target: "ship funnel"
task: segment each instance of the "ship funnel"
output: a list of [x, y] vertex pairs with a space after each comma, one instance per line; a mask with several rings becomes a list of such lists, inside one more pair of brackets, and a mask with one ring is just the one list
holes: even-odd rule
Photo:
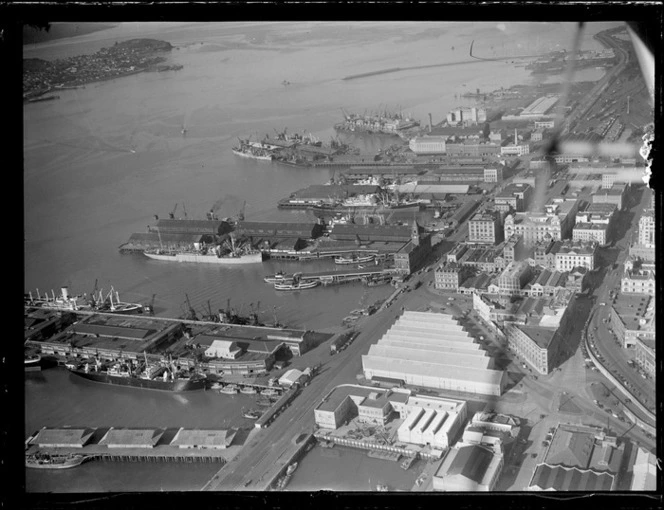
[[69, 299], [68, 298], [68, 289], [66, 286], [61, 288], [62, 298], [65, 300]]

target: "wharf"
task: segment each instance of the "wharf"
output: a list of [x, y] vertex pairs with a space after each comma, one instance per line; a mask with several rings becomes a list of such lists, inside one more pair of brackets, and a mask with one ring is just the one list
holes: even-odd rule
[[300, 273], [298, 278], [302, 281], [320, 281], [323, 285], [328, 284], [348, 282], [376, 276], [391, 276], [396, 272], [391, 269], [386, 269], [374, 266], [374, 268], [365, 268], [347, 269], [336, 271], [329, 271], [313, 273]]
[[372, 254], [377, 255], [379, 250], [353, 249], [339, 249], [337, 250], [323, 251], [319, 250], [308, 252], [269, 252], [269, 259], [282, 260], [289, 260], [306, 261], [323, 259], [328, 258], [334, 258], [338, 256], [344, 256], [351, 255], [356, 253], [361, 254]]
[[368, 452], [367, 457], [374, 458], [382, 460], [388, 460], [397, 462], [401, 459], [401, 454], [396, 452], [376, 451], [372, 450]]
[[123, 462], [149, 462], [208, 463], [227, 463], [237, 452], [237, 448], [224, 449], [220, 450], [210, 449], [181, 448], [167, 445], [159, 445], [152, 448], [109, 448], [103, 445], [91, 444], [79, 448], [69, 447], [43, 447], [31, 446], [25, 451], [26, 455], [37, 453], [62, 454], [76, 454], [87, 455], [92, 460]]

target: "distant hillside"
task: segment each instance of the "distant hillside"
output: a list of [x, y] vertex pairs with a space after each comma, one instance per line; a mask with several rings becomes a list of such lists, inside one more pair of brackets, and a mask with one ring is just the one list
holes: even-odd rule
[[120, 23], [51, 23], [48, 31], [27, 25], [23, 25], [23, 44], [31, 44], [50, 41], [58, 39], [78, 36], [115, 27]]

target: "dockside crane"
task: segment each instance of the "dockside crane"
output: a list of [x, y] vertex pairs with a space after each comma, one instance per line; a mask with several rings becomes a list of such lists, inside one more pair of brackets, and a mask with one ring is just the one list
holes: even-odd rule
[[189, 320], [195, 321], [199, 320], [196, 312], [193, 308], [191, 304], [188, 295], [189, 294], [185, 294], [185, 300], [187, 307], [187, 313], [186, 317], [188, 321]]
[[175, 213], [177, 209], [179, 204], [177, 203], [176, 203], [173, 209], [169, 214], [170, 219], [175, 219]]

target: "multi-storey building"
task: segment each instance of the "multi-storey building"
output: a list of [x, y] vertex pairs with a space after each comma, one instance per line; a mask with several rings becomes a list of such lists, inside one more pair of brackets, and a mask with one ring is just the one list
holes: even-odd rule
[[509, 349], [518, 355], [541, 374], [548, 374], [552, 368], [552, 362], [555, 355], [556, 347], [560, 340], [555, 328], [529, 327], [524, 325], [512, 324], [508, 324], [506, 328]]
[[539, 128], [534, 131], [533, 132], [531, 136], [531, 141], [536, 142], [542, 141], [543, 137], [544, 130], [540, 128]]
[[527, 252], [523, 240], [523, 236], [518, 235], [514, 235], [505, 241], [503, 248], [503, 256], [506, 265], [512, 262], [522, 260], [525, 256]]
[[555, 254], [555, 269], [558, 271], [570, 271], [577, 267], [584, 267], [591, 271], [595, 268], [596, 251], [597, 245], [595, 242], [565, 242], [557, 241], [551, 251]]
[[518, 213], [509, 215], [505, 218], [504, 225], [505, 238], [508, 238], [514, 235], [518, 235], [522, 236], [525, 246], [533, 246], [540, 242], [548, 240], [559, 240], [562, 238], [560, 218], [556, 215], [548, 215], [544, 213]]
[[653, 297], [645, 294], [619, 294], [610, 305], [609, 324], [620, 344], [625, 348], [629, 348], [634, 347], [637, 338], [655, 341], [655, 306]]
[[487, 117], [485, 108], [469, 107], [459, 107], [447, 113], [447, 123], [452, 126], [471, 126], [486, 122]]
[[402, 274], [409, 275], [420, 268], [431, 253], [431, 234], [421, 234], [419, 225], [414, 221], [411, 231], [411, 240], [396, 252], [394, 254], [394, 267]]
[[437, 290], [450, 290], [456, 292], [458, 291], [460, 284], [472, 274], [472, 270], [466, 266], [462, 266], [454, 262], [452, 262], [438, 267], [435, 271], [435, 281], [434, 285]]
[[499, 293], [502, 295], [517, 295], [521, 293], [521, 290], [530, 279], [532, 273], [532, 269], [528, 263], [524, 261], [517, 261], [509, 264], [503, 271], [498, 278]]
[[526, 143], [521, 143], [519, 144], [509, 144], [501, 147], [501, 155], [506, 156], [521, 156], [530, 153], [530, 144]]
[[530, 185], [522, 183], [513, 184], [515, 183], [509, 185], [495, 196], [495, 209], [508, 212], [511, 210], [519, 212], [525, 211], [530, 203], [531, 197], [533, 190]]
[[476, 213], [469, 221], [469, 238], [470, 243], [497, 244], [503, 241], [503, 231], [501, 227], [499, 212], [494, 212]]
[[501, 148], [499, 144], [475, 142], [470, 141], [470, 143], [454, 143], [446, 142], [446, 153], [450, 156], [470, 156], [474, 157], [487, 156], [494, 156], [500, 154]]
[[548, 269], [555, 269], [555, 254], [552, 250], [556, 242], [550, 238], [541, 241], [536, 244], [533, 251], [533, 260], [535, 264]]
[[624, 294], [647, 294], [651, 296], [655, 295], [656, 288], [655, 273], [654, 269], [635, 269], [626, 267], [624, 274], [621, 280], [621, 292]]
[[503, 171], [502, 167], [497, 166], [493, 167], [488, 167], [484, 169], [484, 182], [501, 182], [503, 179]]
[[614, 184], [610, 189], [602, 190], [592, 195], [593, 203], [606, 203], [615, 204], [618, 209], [622, 209], [625, 197], [627, 186], [624, 184]]
[[643, 214], [639, 220], [638, 243], [646, 247], [651, 248], [655, 246], [655, 224], [653, 211], [651, 210]]
[[656, 343], [654, 339], [637, 338], [634, 340], [635, 356], [635, 362], [641, 366], [647, 374], [654, 379], [655, 378], [656, 360]]
[[588, 223], [577, 223], [574, 227], [572, 241], [584, 241], [582, 242], [592, 241], [596, 242], [600, 245], [606, 245], [608, 241], [608, 234], [609, 228], [608, 224]]

